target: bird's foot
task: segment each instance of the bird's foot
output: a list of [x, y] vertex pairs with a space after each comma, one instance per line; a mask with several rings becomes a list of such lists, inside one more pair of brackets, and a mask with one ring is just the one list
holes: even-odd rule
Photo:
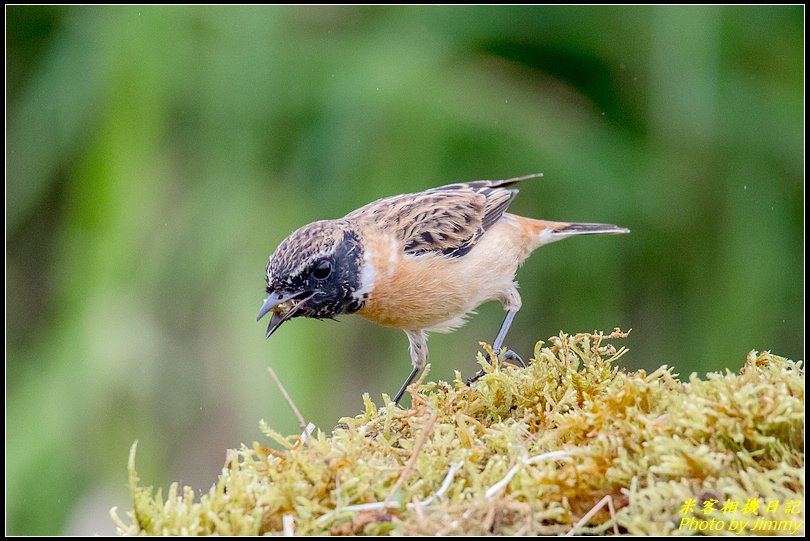
[[[512, 350], [508, 348], [499, 358], [500, 363], [509, 362], [516, 365], [526, 369], [526, 364], [520, 356]], [[477, 374], [467, 379], [465, 383], [468, 386], [477, 381], [487, 373], [482, 368]]]
[[501, 358], [501, 362], [509, 362], [513, 364], [518, 365], [523, 368], [527, 367], [526, 363], [523, 360], [517, 353], [510, 349], [505, 352]]
[[468, 386], [470, 386], [475, 382], [485, 375], [485, 371], [482, 369], [475, 375], [469, 378], [464, 383]]

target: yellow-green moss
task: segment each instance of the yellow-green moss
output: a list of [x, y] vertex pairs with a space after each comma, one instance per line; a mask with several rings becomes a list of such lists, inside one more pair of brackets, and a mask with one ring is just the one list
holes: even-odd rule
[[[749, 521], [744, 533], [767, 533], [764, 522], [757, 528], [757, 517], [792, 527], [771, 533], [804, 532], [804, 378], [802, 364], [764, 352], [751, 352], [739, 374], [710, 374], [705, 381], [693, 376], [681, 383], [670, 369], [628, 372], [612, 364], [626, 351], [606, 343], [622, 334], [609, 335], [562, 335], [537, 344], [529, 368], [489, 367], [482, 356], [479, 361], [488, 373], [477, 383], [468, 388], [457, 374], [455, 383], [426, 382], [414, 392], [412, 409], [394, 407], [386, 395], [381, 408], [364, 395], [365, 411], [356, 417], [346, 417], [330, 435], [317, 430], [308, 436], [283, 437], [262, 423], [262, 430], [286, 449], [275, 452], [257, 443], [233, 452], [216, 485], [195, 502], [193, 489], [172, 484], [167, 494], [138, 486], [132, 449], [129, 468], [134, 505], [127, 524], [112, 513], [121, 534], [518, 534], [554, 534], [567, 532], [605, 496], [611, 496], [615, 515], [605, 506], [574, 531], [584, 533], [628, 533], [632, 534], [727, 533], [732, 520]], [[679, 527], [683, 518], [724, 520], [727, 526], [717, 532]], [[742, 511], [745, 501], [759, 500], [759, 515]], [[721, 513], [725, 501], [740, 501], [738, 511]], [[704, 501], [717, 499], [716, 512], [704, 512]], [[695, 500], [695, 511], [683, 514], [681, 509], [689, 499]], [[773, 500], [780, 502], [774, 512], [764, 512]], [[788, 505], [799, 501], [799, 514]], [[390, 494], [401, 475], [400, 489]]]

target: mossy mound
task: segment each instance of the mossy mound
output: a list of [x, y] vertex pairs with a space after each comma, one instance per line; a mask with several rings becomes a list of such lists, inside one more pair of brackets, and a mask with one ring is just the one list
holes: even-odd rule
[[[645, 371], [626, 372], [613, 364], [625, 351], [606, 342], [624, 336], [617, 332], [610, 335], [562, 335], [537, 344], [529, 368], [491, 367], [480, 357], [488, 374], [468, 388], [457, 374], [455, 383], [429, 382], [412, 391], [413, 406], [406, 410], [393, 406], [387, 396], [381, 408], [364, 395], [365, 412], [343, 420], [330, 436], [320, 431], [285, 438], [263, 425], [265, 433], [285, 448], [278, 452], [256, 444], [232, 452], [218, 482], [196, 502], [192, 488], [172, 484], [167, 494], [138, 486], [132, 449], [129, 480], [135, 504], [127, 525], [112, 512], [121, 534], [445, 534], [449, 535], [599, 533], [662, 535], [682, 533], [730, 533], [734, 520], [746, 534], [804, 532], [804, 377], [802, 364], [764, 352], [751, 352], [739, 373], [709, 374], [705, 381], [693, 375], [683, 383], [665, 366], [648, 375]], [[719, 521], [725, 522], [722, 530], [708, 530]]]

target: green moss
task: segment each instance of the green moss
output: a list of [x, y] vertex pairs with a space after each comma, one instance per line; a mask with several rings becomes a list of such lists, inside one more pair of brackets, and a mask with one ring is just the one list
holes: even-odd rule
[[[618, 332], [608, 335], [562, 335], [537, 344], [529, 368], [489, 366], [482, 356], [478, 360], [488, 373], [474, 386], [466, 387], [457, 373], [455, 382], [426, 382], [412, 392], [413, 406], [407, 410], [393, 406], [385, 394], [381, 408], [364, 395], [364, 412], [344, 419], [330, 435], [316, 430], [311, 435], [283, 437], [262, 423], [262, 431], [285, 449], [275, 452], [257, 443], [233, 452], [217, 483], [196, 502], [191, 488], [172, 484], [167, 494], [139, 486], [134, 464], [134, 445], [130, 460], [130, 485], [134, 501], [128, 524], [112, 513], [121, 534], [369, 534], [552, 534], [568, 532], [592, 510], [576, 532], [647, 534], [691, 533], [679, 527], [683, 518], [750, 521], [745, 533], [768, 533], [754, 526], [757, 516], [742, 512], [745, 501], [759, 499], [760, 515], [772, 521], [787, 521], [803, 533], [804, 447], [804, 377], [802, 364], [764, 352], [751, 352], [739, 373], [711, 374], [703, 381], [693, 375], [683, 383], [665, 366], [650, 374], [620, 370], [614, 363], [625, 351], [605, 342], [625, 336]], [[720, 513], [726, 499], [741, 502], [738, 511]], [[594, 507], [608, 495], [616, 513]], [[714, 514], [704, 514], [703, 501], [718, 499]], [[689, 498], [697, 501], [694, 513], [679, 512]], [[789, 501], [801, 501], [799, 515], [784, 507]], [[767, 501], [779, 500], [778, 509], [764, 514]]]

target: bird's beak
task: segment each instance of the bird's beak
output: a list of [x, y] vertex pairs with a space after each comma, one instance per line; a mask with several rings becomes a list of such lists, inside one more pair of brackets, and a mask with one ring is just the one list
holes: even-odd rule
[[303, 302], [312, 296], [310, 292], [281, 295], [274, 291], [267, 296], [262, 305], [257, 316], [257, 321], [261, 320], [268, 312], [271, 312], [271, 318], [266, 333], [266, 338], [269, 338], [276, 329], [285, 321], [289, 319], [296, 313]]

